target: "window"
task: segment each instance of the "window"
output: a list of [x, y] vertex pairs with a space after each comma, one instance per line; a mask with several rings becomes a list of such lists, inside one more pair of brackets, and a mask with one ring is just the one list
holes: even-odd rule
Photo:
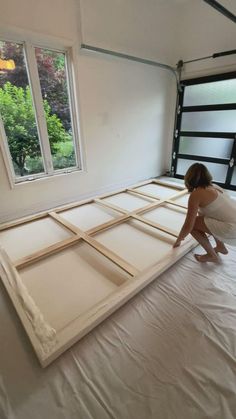
[[172, 161], [172, 174], [178, 178], [183, 178], [189, 166], [196, 162], [203, 162], [208, 168], [212, 174], [215, 182], [229, 189], [236, 189], [235, 178], [236, 166], [236, 72], [226, 74], [183, 81], [183, 88], [179, 96], [177, 111], [176, 125], [174, 135], [174, 143]]
[[11, 174], [15, 183], [80, 169], [81, 165], [79, 157], [78, 136], [78, 128], [74, 98], [74, 94], [71, 65], [68, 51], [62, 50], [55, 50], [32, 45], [27, 42], [13, 42], [2, 40], [0, 44], [0, 99], [1, 131], [3, 150], [8, 170]]

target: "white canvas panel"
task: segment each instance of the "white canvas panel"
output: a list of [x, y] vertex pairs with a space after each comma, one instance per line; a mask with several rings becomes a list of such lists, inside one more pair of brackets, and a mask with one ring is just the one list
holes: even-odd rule
[[175, 206], [167, 204], [164, 206], [162, 206], [154, 209], [143, 214], [142, 213], [142, 217], [160, 224], [165, 227], [169, 228], [177, 232], [179, 232], [184, 222], [186, 214], [186, 210], [183, 209], [178, 207], [173, 207]]
[[94, 238], [139, 269], [142, 270], [156, 263], [171, 250], [174, 240], [171, 236], [152, 227], [150, 227], [138, 221], [131, 221], [114, 227], [101, 233], [96, 234]]
[[60, 216], [61, 216], [78, 227], [85, 231], [104, 223], [114, 219], [121, 215], [121, 214], [116, 211], [109, 208], [105, 208], [98, 204], [92, 203], [87, 204], [61, 212], [60, 211]]
[[29, 293], [44, 316], [45, 320], [58, 332], [79, 316], [83, 314], [118, 288], [123, 283], [131, 277], [102, 255], [85, 243], [79, 243], [56, 254], [25, 268], [19, 271], [21, 278]]
[[138, 191], [152, 195], [154, 197], [156, 197], [162, 199], [168, 199], [172, 196], [180, 192], [180, 189], [176, 189], [174, 188], [168, 187], [153, 183], [149, 183], [151, 184], [144, 185], [134, 189], [136, 190], [134, 191]]
[[3, 247], [6, 251], [12, 260], [16, 260], [39, 250], [43, 248], [51, 245], [57, 242], [68, 238], [72, 236], [72, 233], [62, 226], [50, 218], [48, 217], [42, 219], [22, 224], [15, 227], [10, 228], [6, 230], [0, 231], [0, 242]]
[[150, 200], [141, 197], [135, 196], [131, 194], [124, 192], [117, 194], [103, 199], [104, 202], [107, 202], [115, 205], [127, 211], [133, 211], [140, 208], [144, 207], [150, 204]]

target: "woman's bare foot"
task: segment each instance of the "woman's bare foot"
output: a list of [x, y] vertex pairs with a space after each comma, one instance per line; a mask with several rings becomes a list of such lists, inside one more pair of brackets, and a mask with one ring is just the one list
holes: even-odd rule
[[214, 255], [216, 256], [207, 253], [207, 254], [202, 255], [194, 254], [195, 259], [199, 262], [205, 263], [206, 262], [211, 262], [218, 263], [219, 261], [219, 259], [217, 255]]
[[214, 249], [216, 253], [221, 253], [225, 255], [228, 254], [228, 251], [224, 244], [220, 245], [218, 244]]

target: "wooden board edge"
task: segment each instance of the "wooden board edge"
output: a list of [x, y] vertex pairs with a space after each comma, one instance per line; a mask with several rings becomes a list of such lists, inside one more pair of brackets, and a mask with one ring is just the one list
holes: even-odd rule
[[163, 180], [159, 180], [158, 178], [154, 179], [153, 178], [153, 183], [160, 184], [160, 185], [170, 187], [170, 188], [182, 190], [185, 189], [185, 185], [179, 184], [175, 183], [177, 184], [171, 183], [171, 181], [166, 180], [166, 182], [163, 178]]
[[36, 355], [41, 365], [45, 358], [48, 358], [43, 355], [44, 352], [41, 343], [37, 337], [35, 333], [31, 323], [26, 314], [22, 306], [16, 293], [9, 282], [8, 277], [0, 262], [0, 277], [4, 287], [11, 302], [14, 308], [16, 315], [20, 320], [22, 327], [26, 334], [26, 335], [32, 346], [31, 348], [34, 349]]

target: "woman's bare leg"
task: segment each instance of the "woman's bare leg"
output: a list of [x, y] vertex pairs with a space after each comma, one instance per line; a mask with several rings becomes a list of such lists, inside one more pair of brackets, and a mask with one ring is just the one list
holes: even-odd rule
[[204, 255], [197, 255], [196, 253], [195, 258], [200, 262], [218, 262], [219, 260], [216, 252], [212, 246], [206, 234], [206, 233], [211, 234], [204, 222], [204, 217], [200, 216], [199, 215], [196, 219], [193, 230], [192, 230], [191, 234], [205, 250], [207, 253]]
[[216, 244], [216, 247], [214, 249], [216, 253], [228, 254], [228, 251], [224, 243], [218, 239], [214, 236], [213, 236], [215, 240]]
[[191, 234], [205, 250], [207, 253], [204, 255], [200, 255], [196, 254], [194, 255], [197, 260], [201, 262], [206, 262], [208, 261], [217, 262], [218, 260], [217, 254], [209, 241], [209, 240], [205, 233], [197, 230], [193, 230], [191, 233]]

